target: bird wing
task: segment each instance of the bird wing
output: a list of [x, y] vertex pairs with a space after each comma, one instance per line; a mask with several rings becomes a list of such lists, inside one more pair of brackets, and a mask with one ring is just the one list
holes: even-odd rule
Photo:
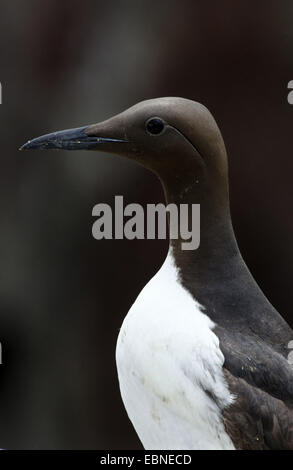
[[242, 334], [218, 328], [217, 334], [220, 339], [220, 346], [225, 358], [224, 373], [231, 392], [235, 397], [234, 403], [225, 409], [223, 413], [225, 427], [237, 449], [282, 449], [293, 450], [293, 368], [289, 363], [284, 355], [277, 351], [275, 345], [270, 345], [254, 335]]

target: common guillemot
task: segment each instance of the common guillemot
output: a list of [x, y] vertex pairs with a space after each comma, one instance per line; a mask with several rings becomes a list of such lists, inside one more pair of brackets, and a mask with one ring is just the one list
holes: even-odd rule
[[229, 205], [227, 157], [222, 136], [210, 112], [201, 104], [181, 98], [161, 98], [142, 102], [118, 115], [98, 124], [46, 135], [28, 142], [21, 149], [89, 149], [112, 153], [127, 157], [153, 171], [163, 184], [167, 203], [201, 204], [201, 245], [195, 252], [181, 250], [181, 240], [171, 240], [168, 256], [162, 267], [141, 292], [123, 322], [117, 342], [116, 358], [121, 394], [129, 417], [145, 449], [293, 449], [293, 370], [287, 359], [289, 342], [293, 339], [293, 331], [265, 297], [253, 278], [240, 254], [232, 227]]

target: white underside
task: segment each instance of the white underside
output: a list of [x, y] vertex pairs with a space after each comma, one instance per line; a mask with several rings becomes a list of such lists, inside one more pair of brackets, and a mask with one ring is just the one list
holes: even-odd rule
[[117, 342], [116, 357], [121, 394], [129, 417], [145, 449], [151, 450], [166, 449], [188, 450], [193, 449], [235, 449], [225, 430], [222, 420], [222, 409], [232, 403], [233, 399], [225, 382], [222, 370], [224, 359], [219, 347], [219, 341], [213, 330], [214, 325], [200, 306], [182, 286], [178, 280], [177, 271], [170, 251], [167, 258], [160, 270], [143, 289], [124, 320]]

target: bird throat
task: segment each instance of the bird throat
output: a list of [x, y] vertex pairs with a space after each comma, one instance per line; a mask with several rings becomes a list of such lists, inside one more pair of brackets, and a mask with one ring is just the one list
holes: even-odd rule
[[[227, 275], [227, 267], [236, 263], [238, 264], [241, 257], [237, 244], [234, 233], [231, 220], [229, 203], [228, 184], [223, 189], [223, 183], [219, 186], [210, 184], [207, 180], [194, 178], [194, 182], [181, 189], [174, 191], [174, 186], [162, 181], [163, 186], [167, 203], [172, 203], [177, 205], [184, 204], [189, 205], [188, 216], [191, 217], [192, 212], [191, 208], [194, 203], [200, 205], [200, 244], [196, 250], [182, 250], [182, 238], [170, 240], [170, 247], [183, 284], [189, 283], [189, 278], [200, 285], [207, 282], [211, 278], [216, 278], [221, 276], [223, 272]], [[188, 222], [191, 227], [192, 222], [190, 219]]]

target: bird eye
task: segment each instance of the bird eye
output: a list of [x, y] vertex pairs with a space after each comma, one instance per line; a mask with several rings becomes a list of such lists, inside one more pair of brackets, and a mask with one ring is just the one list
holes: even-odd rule
[[150, 118], [146, 123], [146, 129], [149, 134], [154, 135], [158, 135], [162, 133], [164, 129], [165, 125], [163, 121], [159, 118], [155, 117], [154, 118]]

